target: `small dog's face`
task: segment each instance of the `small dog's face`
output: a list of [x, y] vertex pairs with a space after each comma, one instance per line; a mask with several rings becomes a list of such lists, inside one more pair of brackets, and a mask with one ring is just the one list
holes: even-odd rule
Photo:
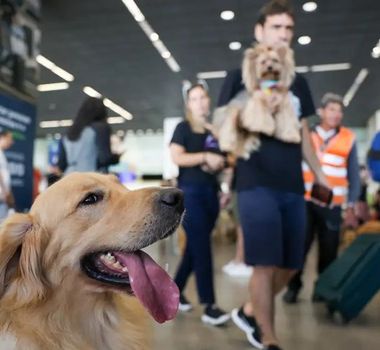
[[[173, 233], [181, 221], [184, 209], [182, 192], [176, 189], [167, 189], [153, 188], [131, 191], [122, 186], [114, 176], [91, 173], [79, 173], [69, 175], [52, 186], [38, 197], [31, 209], [30, 214], [17, 214], [6, 221], [0, 233], [0, 256], [4, 259], [6, 254], [12, 260], [17, 277], [7, 274], [7, 284], [11, 286], [13, 281], [18, 282], [18, 286], [30, 291], [29, 299], [36, 298], [36, 294], [56, 293], [60, 289], [74, 287], [99, 292], [111, 290], [136, 295], [149, 310], [152, 306], [148, 300], [151, 296], [145, 290], [155, 290], [155, 283], [161, 283], [161, 289], [176, 299], [176, 290], [164, 271], [146, 254], [141, 249]], [[158, 322], [164, 320], [166, 316], [158, 309]], [[159, 300], [168, 302], [175, 309], [174, 304], [164, 296]], [[16, 258], [11, 256], [12, 252], [16, 253]], [[167, 290], [164, 286], [167, 281]], [[18, 268], [21, 274], [17, 273]]]
[[258, 50], [255, 67], [255, 74], [259, 80], [274, 80], [278, 81], [280, 77], [280, 74], [283, 68], [283, 63], [279, 54], [276, 50], [268, 46]]
[[260, 81], [267, 80], [274, 80], [279, 82], [283, 87], [289, 87], [294, 77], [294, 63], [292, 50], [286, 46], [274, 47], [262, 44], [259, 44], [254, 47], [246, 50], [243, 62], [243, 80], [249, 92], [252, 92], [260, 86]]

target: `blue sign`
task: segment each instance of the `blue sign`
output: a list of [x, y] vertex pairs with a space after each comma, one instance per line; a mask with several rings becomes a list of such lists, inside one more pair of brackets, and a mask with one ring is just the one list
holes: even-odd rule
[[32, 104], [18, 99], [14, 97], [7, 96], [0, 93], [0, 129], [5, 129], [11, 131], [13, 135], [14, 143], [12, 147], [4, 153], [10, 166], [12, 190], [15, 198], [16, 206], [17, 211], [28, 211], [32, 203], [33, 183], [33, 154], [36, 123], [36, 107]]

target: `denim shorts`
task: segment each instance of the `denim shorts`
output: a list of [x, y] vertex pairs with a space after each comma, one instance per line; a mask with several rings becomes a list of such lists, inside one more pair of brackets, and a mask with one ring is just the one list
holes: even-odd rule
[[302, 195], [283, 191], [265, 187], [254, 187], [256, 188], [240, 191], [238, 194], [238, 202], [240, 217], [244, 238], [245, 260], [248, 265], [256, 266], [272, 266], [290, 269], [301, 269], [303, 265], [305, 240], [306, 212], [304, 199]]

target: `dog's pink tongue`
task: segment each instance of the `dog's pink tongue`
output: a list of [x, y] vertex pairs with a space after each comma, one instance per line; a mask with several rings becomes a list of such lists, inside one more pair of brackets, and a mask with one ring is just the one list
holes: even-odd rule
[[114, 253], [115, 257], [125, 266], [128, 268], [129, 277], [132, 289], [136, 296], [147, 309], [156, 321], [160, 323], [173, 319], [177, 313], [179, 302], [179, 291], [177, 286], [166, 272], [147, 254], [142, 251], [128, 254], [119, 252]]

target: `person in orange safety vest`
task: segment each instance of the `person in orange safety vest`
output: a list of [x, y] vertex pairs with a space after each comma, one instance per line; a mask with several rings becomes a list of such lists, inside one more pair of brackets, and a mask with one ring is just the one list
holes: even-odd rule
[[[318, 241], [318, 274], [322, 273], [325, 269], [337, 256], [342, 216], [342, 206], [346, 206], [345, 219], [345, 225], [353, 227], [357, 225], [354, 212], [354, 205], [360, 194], [360, 174], [354, 133], [349, 129], [341, 125], [343, 117], [343, 99], [338, 95], [331, 93], [326, 93], [322, 99], [319, 111], [320, 123], [310, 131], [314, 148], [320, 162], [322, 169], [328, 181], [333, 194], [332, 203], [329, 207], [322, 206], [311, 200], [311, 189], [314, 182], [314, 176], [305, 162], [303, 166], [303, 171], [305, 186], [305, 198], [307, 202], [307, 233], [305, 245], [305, 260], [316, 234]], [[288, 303], [296, 303], [302, 284], [302, 270], [292, 278], [288, 285], [288, 289], [282, 299]], [[312, 300], [316, 302], [320, 300], [313, 295]]]

